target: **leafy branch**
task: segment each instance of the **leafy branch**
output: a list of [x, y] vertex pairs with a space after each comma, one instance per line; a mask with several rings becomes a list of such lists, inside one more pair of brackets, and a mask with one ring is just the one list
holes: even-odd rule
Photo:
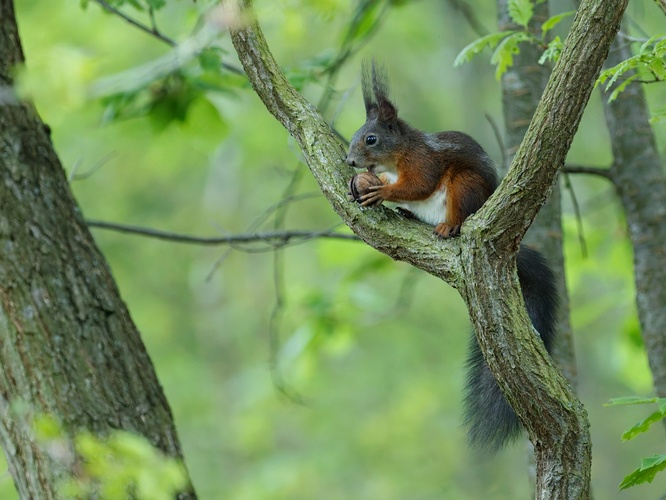
[[527, 42], [542, 47], [544, 52], [539, 60], [539, 64], [543, 64], [548, 61], [554, 62], [558, 59], [562, 49], [562, 42], [559, 35], [548, 42], [547, 34], [564, 19], [574, 14], [576, 11], [569, 11], [554, 15], [541, 24], [538, 36], [529, 26], [534, 14], [534, 3], [530, 0], [510, 0], [508, 6], [509, 14], [513, 22], [523, 28], [518, 30], [506, 30], [490, 33], [474, 41], [468, 45], [459, 53], [454, 62], [454, 68], [470, 61], [477, 55], [486, 49], [494, 50], [490, 60], [496, 67], [495, 77], [499, 80], [513, 63], [514, 56], [520, 52], [520, 44]]
[[[642, 421], [636, 424], [626, 431], [622, 436], [623, 441], [631, 440], [637, 436], [648, 431], [652, 425], [666, 418], [666, 398], [657, 398], [624, 397], [610, 400], [607, 406], [614, 406], [644, 404], [657, 404], [657, 410], [652, 413]], [[622, 490], [644, 483], [651, 483], [655, 477], [657, 473], [666, 470], [666, 453], [664, 454], [657, 454], [650, 457], [643, 458], [641, 462], [641, 466], [625, 477], [619, 487]]]
[[652, 37], [642, 44], [637, 54], [602, 72], [597, 81], [597, 85], [603, 85], [606, 92], [611, 91], [608, 98], [609, 102], [614, 101], [623, 90], [632, 82], [652, 83], [666, 81], [666, 64], [664, 58], [666, 54], [666, 36], [660, 34]]

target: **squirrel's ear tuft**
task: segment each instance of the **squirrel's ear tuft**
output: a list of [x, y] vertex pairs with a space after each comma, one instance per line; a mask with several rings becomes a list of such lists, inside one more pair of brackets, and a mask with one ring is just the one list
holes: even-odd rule
[[[378, 106], [374, 98], [370, 63], [368, 61], [364, 61], [362, 65], [361, 72], [362, 93], [366, 112], [366, 120], [377, 118]], [[374, 67], [374, 60], [372, 64]]]
[[393, 121], [397, 119], [397, 109], [393, 103], [389, 100], [389, 89], [387, 71], [373, 59], [371, 62], [365, 61], [362, 64], [361, 77], [363, 97], [366, 111], [366, 120], [378, 118], [382, 121]]

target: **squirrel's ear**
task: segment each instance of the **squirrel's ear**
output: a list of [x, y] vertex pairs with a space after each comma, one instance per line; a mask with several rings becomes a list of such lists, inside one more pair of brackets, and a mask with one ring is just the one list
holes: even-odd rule
[[384, 99], [379, 101], [378, 106], [378, 120], [385, 122], [393, 122], [397, 120], [397, 109], [388, 99]]

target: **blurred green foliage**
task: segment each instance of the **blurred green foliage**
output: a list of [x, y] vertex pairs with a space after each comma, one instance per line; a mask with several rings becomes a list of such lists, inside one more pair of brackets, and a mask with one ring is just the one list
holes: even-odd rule
[[102, 439], [84, 431], [75, 436], [73, 440], [73, 450], [70, 449], [70, 440], [66, 438], [59, 422], [51, 415], [38, 415], [33, 422], [34, 435], [40, 446], [49, 451], [57, 462], [76, 461], [77, 476], [64, 476], [59, 492], [65, 498], [102, 498], [108, 500], [122, 500], [129, 498], [140, 500], [166, 500], [171, 499], [188, 485], [187, 475], [182, 463], [170, 457], [165, 456], [150, 444], [145, 437], [123, 431], [115, 431]]
[[[282, 308], [274, 324], [280, 343], [272, 348], [268, 333], [277, 299], [273, 253], [177, 244], [97, 230], [93, 233], [108, 260], [148, 348], [175, 415], [190, 473], [201, 499], [398, 498], [512, 499], [530, 497], [524, 446], [516, 445], [494, 458], [475, 456], [467, 447], [460, 423], [464, 357], [469, 334], [466, 309], [454, 290], [443, 283], [390, 260], [361, 243], [319, 240], [282, 250]], [[218, 66], [218, 61], [239, 67], [224, 32], [184, 64], [132, 92], [94, 100], [88, 92], [100, 79], [150, 65], [173, 55], [173, 47], [102, 11], [94, 1], [84, 11], [76, 1], [18, 0], [16, 5], [28, 66], [20, 75], [23, 94], [31, 96], [53, 132], [53, 139], [85, 217], [211, 236], [274, 228], [275, 219], [264, 214], [278, 202], [302, 166], [298, 149], [239, 76]], [[366, 24], [381, 12], [361, 13], [355, 0], [256, 0], [259, 17], [275, 55], [305, 96], [316, 103], [331, 89], [327, 115], [347, 138], [365, 121], [358, 76], [361, 58], [373, 56], [387, 64], [402, 117], [423, 130], [458, 129], [474, 135], [497, 161], [501, 151], [484, 116], [485, 112], [501, 123], [500, 90], [486, 61], [479, 57], [454, 70], [453, 59], [477, 36], [453, 4], [436, 0], [383, 2], [388, 8], [374, 31]], [[565, 248], [580, 380], [578, 389], [590, 415], [594, 445], [593, 489], [597, 498], [655, 498], [666, 490], [664, 479], [616, 494], [617, 482], [640, 458], [663, 450], [659, 443], [640, 437], [622, 445], [618, 436], [641, 412], [630, 407], [621, 415], [601, 405], [618, 394], [650, 394], [651, 382], [635, 316], [631, 250], [625, 236], [625, 224], [610, 186], [602, 179], [577, 176], [571, 178], [582, 212], [589, 257], [582, 258], [569, 195], [565, 194]], [[611, 155], [599, 98], [594, 96], [569, 156], [571, 162], [602, 166], [610, 164]], [[160, 32], [180, 43], [199, 34], [201, 16], [216, 4], [172, 0], [152, 14]], [[284, 227], [319, 230], [340, 222], [322, 196], [296, 197], [284, 214]], [[660, 21], [647, 4], [635, 4], [630, 15], [650, 33]], [[490, 31], [496, 23], [492, 2], [473, 5], [480, 22]], [[150, 27], [152, 15], [143, 3], [143, 11], [124, 4], [123, 11]], [[317, 192], [315, 181], [305, 174], [296, 185], [296, 195]], [[10, 479], [0, 480], [0, 497], [12, 499]], [[287, 390], [276, 390], [270, 365], [277, 368]], [[649, 87], [650, 102], [664, 102], [663, 90]], [[338, 77], [329, 80], [330, 61], [342, 60]], [[553, 14], [572, 9], [570, 2], [554, 2]], [[557, 25], [552, 34], [565, 37], [565, 27]], [[665, 131], [656, 130], [662, 149]], [[286, 396], [301, 396], [303, 405]]]

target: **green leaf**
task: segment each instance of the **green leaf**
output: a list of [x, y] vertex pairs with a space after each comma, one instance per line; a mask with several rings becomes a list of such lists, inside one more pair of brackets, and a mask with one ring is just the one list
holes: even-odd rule
[[539, 64], [543, 64], [548, 61], [556, 62], [559, 58], [562, 48], [562, 42], [559, 36], [557, 36], [549, 43], [546, 49], [543, 53], [538, 62]]
[[661, 125], [666, 123], [666, 110], [662, 110], [652, 117], [650, 119], [650, 124], [655, 125]]
[[663, 471], [666, 467], [666, 454], [661, 455], [654, 455], [653, 457], [643, 458], [642, 460], [641, 467], [626, 476], [618, 488], [621, 490], [644, 483], [651, 483], [658, 472]]
[[354, 43], [360, 42], [367, 38], [373, 31], [385, 10], [384, 2], [361, 2], [354, 15], [351, 23], [348, 29], [344, 33], [341, 39], [340, 43], [342, 47], [346, 47]]
[[613, 91], [608, 98], [608, 102], [613, 102], [617, 98], [620, 93], [624, 91], [629, 84], [633, 81], [638, 78], [638, 74], [634, 74], [629, 77], [618, 85]]
[[662, 34], [657, 42], [654, 46], [653, 51], [656, 57], [659, 58], [663, 58], [666, 53], [666, 38]]
[[638, 435], [645, 432], [650, 428], [653, 423], [660, 422], [665, 416], [666, 418], [666, 413], [658, 410], [650, 415], [645, 419], [638, 423], [628, 430], [622, 435], [622, 440], [626, 441], [632, 439]]
[[625, 73], [634, 69], [636, 69], [645, 63], [641, 63], [641, 57], [646, 57], [637, 55], [638, 56], [633, 56], [617, 65], [602, 72], [594, 85], [605, 84], [605, 90], [609, 90], [612, 85]]
[[639, 50], [639, 54], [643, 54], [650, 53], [654, 51], [654, 48], [651, 47], [656, 44], [663, 36], [662, 34], [658, 34], [660, 35], [655, 35], [642, 44]]
[[165, 6], [166, 4], [166, 0], [145, 0], [147, 5], [151, 8], [155, 10], [157, 10]]
[[221, 52], [219, 48], [215, 47], [207, 47], [209, 48], [204, 48], [198, 57], [199, 63], [204, 71], [215, 71], [219, 72], [221, 65]]
[[568, 11], [553, 16], [548, 19], [543, 23], [541, 27], [542, 31], [542, 39], [544, 39], [547, 32], [549, 31], [562, 21], [565, 18], [575, 14], [576, 11]]
[[661, 58], [652, 57], [647, 63], [647, 67], [649, 70], [654, 75], [657, 80], [666, 80], [666, 66]]
[[488, 34], [474, 41], [462, 49], [456, 58], [453, 65], [455, 67], [459, 66], [465, 62], [469, 61], [476, 55], [482, 51], [487, 47], [491, 49], [495, 48], [501, 40], [514, 33], [514, 31], [505, 31]]
[[516, 32], [505, 38], [497, 47], [491, 58], [491, 63], [496, 65], [496, 78], [499, 80], [509, 67], [511, 67], [513, 63], [513, 57], [520, 52], [518, 45], [524, 41], [532, 40], [533, 36], [527, 32]]
[[35, 417], [33, 424], [36, 437], [40, 440], [45, 441], [58, 439], [64, 436], [64, 432], [59, 422], [51, 415], [44, 414]]
[[528, 25], [534, 13], [534, 7], [531, 0], [509, 0], [508, 7], [509, 14], [511, 18], [515, 23], [527, 28]]

